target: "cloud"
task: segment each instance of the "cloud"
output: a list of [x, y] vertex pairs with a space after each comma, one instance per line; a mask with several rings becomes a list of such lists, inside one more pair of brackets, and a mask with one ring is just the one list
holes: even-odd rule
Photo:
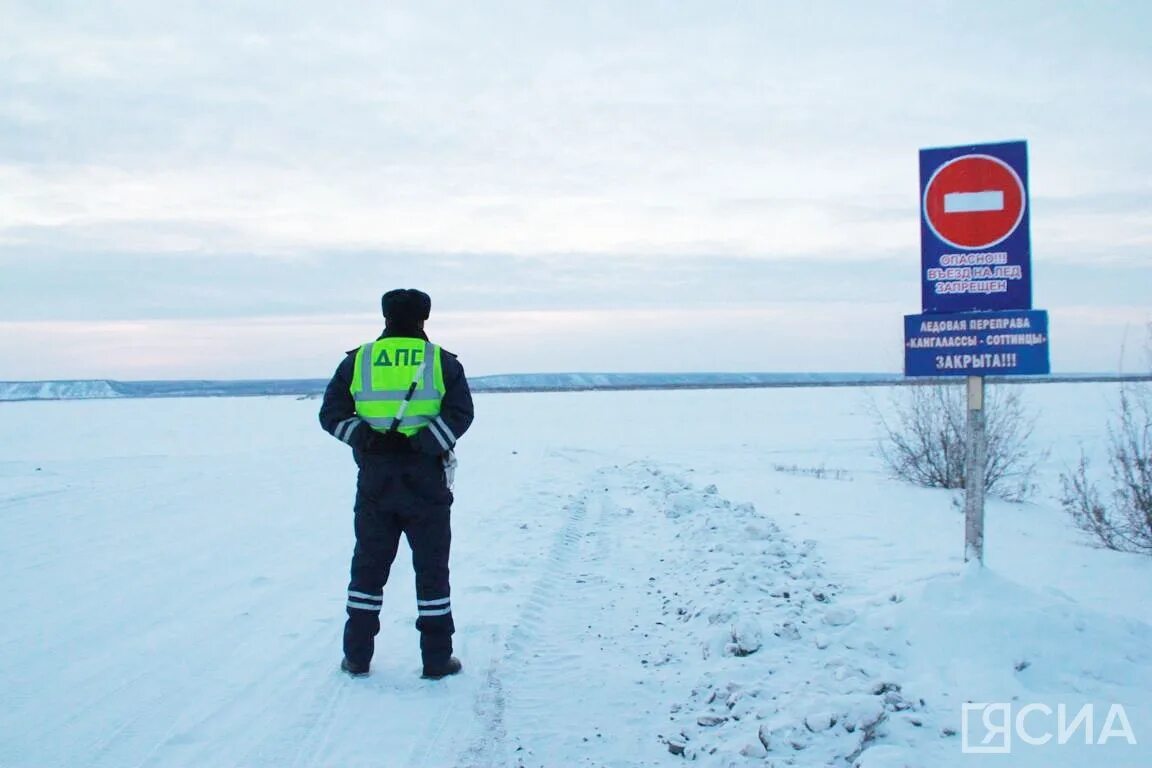
[[[1054, 302], [1132, 305], [1148, 265], [1152, 151], [1144, 128], [1152, 117], [1152, 54], [1145, 39], [1152, 12], [1139, 8], [897, 1], [888, 5], [684, 2], [357, 2], [331, 7], [302, 2], [216, 4], [132, 1], [73, 4], [9, 4], [0, 35], [0, 242], [0, 321], [234, 324], [375, 308], [376, 293], [394, 284], [424, 285], [443, 307], [479, 312], [693, 313], [706, 324], [712, 313], [792, 302], [815, 308], [843, 302], [886, 302], [910, 312], [918, 301], [917, 148], [1023, 137], [1030, 145], [1036, 295]], [[241, 328], [234, 338], [264, 339]]]
[[0, 299], [6, 319], [31, 321], [229, 318], [287, 315], [320, 315], [361, 310], [375, 312], [380, 293], [401, 285], [422, 287], [432, 295], [437, 308], [529, 310], [557, 309], [586, 311], [667, 308], [677, 311], [702, 312], [721, 307], [753, 307], [769, 301], [868, 301], [918, 297], [915, 263], [842, 261], [811, 264], [799, 259], [783, 261], [704, 254], [666, 255], [604, 255], [570, 254], [546, 259], [515, 254], [367, 252], [318, 253], [292, 257], [232, 253], [159, 257], [149, 254], [50, 252], [32, 249], [0, 254], [0, 269], [19, 278], [0, 283]]
[[[358, 5], [340, 12], [292, 3], [273, 15], [251, 7], [136, 3], [17, 12], [2, 40], [12, 53], [5, 71], [0, 182], [17, 193], [0, 198], [0, 217], [10, 228], [49, 226], [66, 238], [85, 227], [115, 225], [116, 246], [134, 251], [304, 251], [322, 248], [540, 253], [691, 252], [844, 258], [915, 245], [915, 225], [894, 215], [913, 216], [916, 147], [988, 135], [988, 114], [996, 114], [997, 131], [1026, 136], [1047, 151], [1042, 164], [1053, 188], [1094, 196], [1131, 161], [1152, 163], [1140, 131], [1121, 122], [1109, 126], [1108, 152], [1075, 150], [1101, 126], [1081, 118], [1112, 102], [1116, 79], [1144, 88], [1129, 65], [1141, 55], [1100, 44], [1112, 28], [1084, 36], [1078, 15], [1045, 8], [1042, 37], [1021, 24], [1021, 11], [974, 11], [948, 3], [895, 5], [891, 15], [845, 5], [836, 18], [789, 3], [740, 9], [692, 3], [529, 7], [516, 2], [481, 8], [418, 4]], [[1082, 58], [1049, 55], [1074, 36]], [[1134, 231], [1144, 224], [1135, 210], [1120, 224]], [[1044, 38], [1043, 55], [1019, 44]], [[737, 202], [759, 199], [770, 203], [753, 209]]]

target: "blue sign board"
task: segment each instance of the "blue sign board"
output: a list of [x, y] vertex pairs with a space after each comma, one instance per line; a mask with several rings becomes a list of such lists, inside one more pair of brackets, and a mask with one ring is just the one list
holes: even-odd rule
[[1047, 312], [1042, 310], [1008, 310], [1008, 311], [905, 315], [905, 376], [962, 376], [1042, 375], [1050, 373], [1048, 323]]
[[1026, 141], [1009, 142], [920, 150], [921, 264], [922, 312], [935, 313], [1031, 309], [1030, 235]]

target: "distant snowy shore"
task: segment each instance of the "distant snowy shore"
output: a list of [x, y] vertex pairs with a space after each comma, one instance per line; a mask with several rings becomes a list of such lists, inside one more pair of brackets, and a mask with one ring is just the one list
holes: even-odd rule
[[[899, 374], [877, 373], [785, 373], [545, 373], [480, 376], [471, 379], [473, 392], [540, 392], [555, 391], [701, 389], [834, 386], [877, 386], [907, 383], [924, 383], [925, 379], [907, 379]], [[0, 381], [0, 401], [107, 399], [118, 398], [287, 396], [311, 397], [323, 394], [327, 379], [198, 380], [124, 381], [97, 379], [92, 380]], [[1107, 382], [1152, 380], [1152, 376], [1090, 374], [1065, 374], [1037, 377], [1013, 377], [1010, 381], [1021, 383], [1060, 382]]]

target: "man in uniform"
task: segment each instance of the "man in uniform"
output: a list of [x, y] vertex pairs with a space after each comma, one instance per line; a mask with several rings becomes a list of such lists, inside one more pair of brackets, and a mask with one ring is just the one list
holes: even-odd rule
[[396, 289], [381, 297], [386, 329], [378, 339], [348, 352], [326, 389], [319, 419], [324, 430], [351, 446], [358, 469], [354, 524], [356, 543], [352, 559], [341, 669], [354, 677], [368, 674], [379, 624], [383, 590], [403, 532], [412, 551], [424, 678], [437, 679], [460, 672], [462, 664], [452, 654], [453, 619], [451, 610], [449, 576], [451, 474], [455, 464], [453, 447], [473, 421], [473, 405], [465, 372], [455, 356], [430, 343], [423, 328], [432, 304], [428, 295], [415, 289]]

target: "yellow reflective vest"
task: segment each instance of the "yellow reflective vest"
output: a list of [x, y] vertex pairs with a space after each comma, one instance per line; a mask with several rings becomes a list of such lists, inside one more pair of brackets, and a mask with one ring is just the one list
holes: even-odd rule
[[403, 337], [387, 337], [361, 346], [356, 355], [350, 391], [354, 401], [357, 415], [378, 431], [387, 432], [398, 415], [410, 388], [415, 384], [411, 398], [404, 410], [397, 430], [410, 437], [418, 432], [440, 413], [441, 401], [445, 392], [440, 348], [422, 339]]

